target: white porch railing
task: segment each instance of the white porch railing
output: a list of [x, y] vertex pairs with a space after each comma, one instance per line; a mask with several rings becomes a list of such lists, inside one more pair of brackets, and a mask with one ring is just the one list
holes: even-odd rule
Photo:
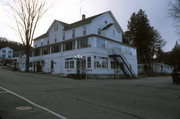
[[111, 55], [116, 55], [114, 54], [118, 55], [121, 55], [122, 54], [121, 49], [121, 48], [109, 48], [108, 50], [108, 54]]

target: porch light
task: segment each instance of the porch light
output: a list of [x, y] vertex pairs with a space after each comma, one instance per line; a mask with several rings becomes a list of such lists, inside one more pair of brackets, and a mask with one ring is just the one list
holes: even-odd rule
[[75, 56], [75, 59], [82, 59], [84, 57], [78, 54]]

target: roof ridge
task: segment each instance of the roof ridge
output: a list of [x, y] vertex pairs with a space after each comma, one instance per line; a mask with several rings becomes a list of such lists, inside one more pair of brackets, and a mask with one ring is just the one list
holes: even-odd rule
[[108, 11], [101, 13], [87, 18], [85, 19], [74, 22], [66, 26], [65, 30], [66, 30], [79, 26], [90, 23], [92, 20], [99, 16], [104, 14], [108, 12], [109, 12], [111, 11]]
[[[107, 12], [103, 12], [89, 17], [84, 19], [84, 20], [88, 19], [92, 18], [96, 17], [95, 18], [99, 16], [108, 12], [110, 11], [105, 11]], [[82, 21], [83, 21], [82, 18], [81, 20], [74, 22], [70, 24], [69, 25]]]

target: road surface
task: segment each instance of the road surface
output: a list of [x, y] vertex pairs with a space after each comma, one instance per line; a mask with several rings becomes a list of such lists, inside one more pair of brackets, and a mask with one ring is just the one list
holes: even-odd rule
[[[173, 86], [172, 83], [171, 77], [154, 77], [142, 79], [130, 80], [78, 80], [66, 79], [46, 74], [25, 73], [6, 70], [0, 67], [0, 115], [1, 119], [180, 119], [180, 85]], [[26, 110], [26, 108], [21, 110], [22, 106], [25, 107], [29, 107], [31, 108]], [[20, 110], [18, 109], [20, 106]]]

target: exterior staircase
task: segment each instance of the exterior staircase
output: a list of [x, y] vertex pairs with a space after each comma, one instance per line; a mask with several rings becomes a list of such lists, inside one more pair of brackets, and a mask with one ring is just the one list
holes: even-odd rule
[[136, 75], [131, 67], [131, 66], [127, 60], [126, 58], [121, 51], [121, 49], [119, 48], [110, 48], [109, 51], [109, 57], [115, 58], [114, 59], [115, 61], [120, 67], [127, 78], [136, 78]]

